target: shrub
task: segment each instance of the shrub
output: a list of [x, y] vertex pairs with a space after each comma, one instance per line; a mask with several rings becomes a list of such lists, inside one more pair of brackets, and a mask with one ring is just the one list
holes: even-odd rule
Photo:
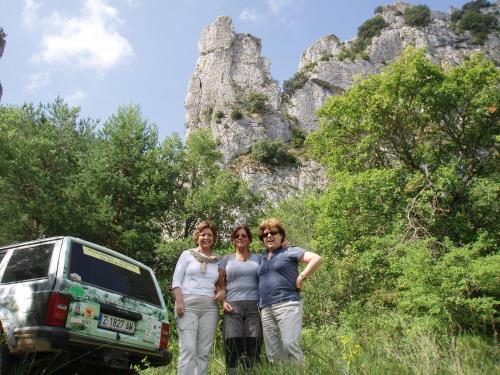
[[304, 131], [300, 127], [296, 126], [292, 126], [291, 129], [291, 133], [292, 133], [291, 137], [291, 141], [290, 143], [293, 148], [298, 148], [302, 147], [305, 141], [306, 137], [306, 135]]
[[406, 24], [410, 26], [419, 27], [423, 27], [428, 25], [431, 21], [431, 12], [428, 6], [424, 5], [418, 5], [411, 7], [407, 8], [404, 13], [404, 19]]
[[297, 159], [289, 153], [288, 148], [283, 142], [279, 140], [275, 140], [265, 139], [254, 144], [252, 148], [251, 157], [255, 160], [259, 162], [270, 166], [289, 165], [293, 165], [297, 163]]
[[381, 15], [378, 15], [366, 21], [358, 28], [357, 39], [353, 46], [353, 50], [357, 53], [364, 50], [368, 44], [370, 44], [373, 37], [380, 35], [381, 31], [388, 26], [388, 25], [384, 19]]
[[268, 110], [267, 103], [268, 99], [267, 96], [261, 93], [255, 92], [250, 92], [248, 96], [245, 104], [245, 108], [248, 113], [264, 113]]
[[243, 114], [242, 113], [239, 109], [235, 108], [231, 110], [230, 116], [233, 121], [235, 121], [239, 120], [243, 118]]
[[380, 5], [376, 7], [374, 11], [375, 14], [379, 14], [382, 13], [384, 8], [382, 8], [384, 7]]
[[474, 33], [489, 32], [493, 30], [497, 25], [497, 21], [496, 17], [492, 14], [485, 14], [478, 12], [465, 12], [462, 17], [457, 23], [458, 30], [465, 30], [471, 31]]
[[211, 121], [213, 112], [213, 108], [212, 107], [208, 107], [203, 111], [203, 115], [206, 121], [209, 122]]
[[223, 112], [219, 110], [215, 113], [216, 123], [221, 123], [221, 121], [225, 116]]
[[481, 13], [481, 9], [490, 6], [489, 2], [483, 0], [473, 1], [465, 4], [460, 11], [454, 12], [451, 17], [453, 24], [450, 26], [457, 32], [469, 31], [473, 33], [475, 43], [482, 44], [486, 38], [488, 34], [497, 29], [497, 20], [495, 15]]
[[285, 94], [290, 96], [293, 92], [299, 89], [303, 88], [309, 78], [308, 74], [304, 71], [302, 70], [296, 73], [295, 73], [293, 77], [289, 80], [285, 80], [283, 84], [283, 90]]

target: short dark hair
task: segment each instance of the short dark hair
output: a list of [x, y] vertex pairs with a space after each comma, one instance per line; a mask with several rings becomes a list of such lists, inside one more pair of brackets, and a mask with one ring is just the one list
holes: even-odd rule
[[209, 228], [212, 232], [214, 239], [214, 244], [215, 244], [217, 237], [217, 230], [215, 225], [213, 221], [211, 220], [204, 220], [197, 224], [195, 230], [193, 234], [193, 238], [196, 243], [197, 243], [199, 235], [204, 229]]
[[232, 241], [235, 237], [236, 232], [237, 232], [241, 229], [243, 229], [246, 233], [248, 236], [249, 242], [252, 242], [252, 236], [250, 228], [245, 224], [240, 224], [236, 226], [235, 226], [232, 231], [231, 234], [231, 239]]
[[259, 224], [259, 229], [257, 233], [258, 236], [261, 241], [264, 241], [264, 231], [272, 228], [276, 228], [279, 232], [282, 238], [282, 241], [284, 241], [286, 237], [285, 229], [284, 229], [282, 221], [276, 218], [270, 218], [261, 222], [260, 226]]

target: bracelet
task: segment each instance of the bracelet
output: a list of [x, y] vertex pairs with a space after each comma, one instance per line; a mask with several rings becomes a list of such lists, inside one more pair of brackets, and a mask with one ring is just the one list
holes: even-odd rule
[[298, 275], [304, 279], [304, 280], [308, 278], [304, 275], [302, 274], [301, 274]]

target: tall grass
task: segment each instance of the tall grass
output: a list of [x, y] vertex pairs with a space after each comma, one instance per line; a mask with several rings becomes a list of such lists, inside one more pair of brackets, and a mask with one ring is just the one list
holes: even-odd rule
[[[391, 337], [382, 334], [378, 337], [365, 337], [361, 335], [351, 335], [338, 331], [332, 326], [326, 326], [319, 329], [304, 328], [302, 343], [306, 359], [303, 368], [290, 364], [282, 366], [274, 366], [263, 360], [260, 365], [254, 368], [254, 373], [266, 375], [289, 374], [297, 375], [302, 374], [337, 374], [341, 375], [354, 374], [385, 375], [390, 374], [455, 375], [500, 374], [500, 350], [497, 344], [488, 338], [468, 334], [441, 339], [428, 335], [422, 335], [409, 340], [405, 338], [385, 340], [384, 337]], [[212, 358], [209, 367], [209, 375], [226, 374], [222, 344], [219, 336], [214, 345]], [[151, 368], [141, 372], [142, 375], [176, 374], [176, 353], [172, 362], [168, 367], [155, 369]], [[176, 352], [176, 343], [172, 341], [172, 350]], [[239, 373], [245, 374], [244, 370]]]

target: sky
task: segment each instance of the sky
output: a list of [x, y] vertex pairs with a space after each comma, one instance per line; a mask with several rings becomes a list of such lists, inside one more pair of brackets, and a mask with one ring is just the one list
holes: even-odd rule
[[[333, 34], [343, 41], [355, 37], [359, 26], [374, 15], [374, 9], [379, 5], [391, 4], [395, 1], [371, 0], [177, 0], [0, 0], [0, 24], [7, 36], [7, 42], [3, 56], [0, 60], [0, 78], [3, 88], [2, 105], [21, 105], [25, 103], [51, 103], [59, 96], [71, 105], [80, 107], [81, 116], [99, 120], [102, 125], [119, 107], [131, 104], [139, 105], [144, 117], [157, 126], [160, 142], [175, 133], [184, 138], [184, 102], [188, 85], [199, 55], [197, 45], [202, 30], [218, 16], [231, 16], [236, 33], [249, 33], [262, 39], [262, 55], [271, 60], [271, 76], [281, 84], [296, 72], [302, 52], [323, 35]], [[448, 12], [450, 6], [461, 7], [468, 0], [408, 0], [409, 3], [428, 5], [430, 9]]]

